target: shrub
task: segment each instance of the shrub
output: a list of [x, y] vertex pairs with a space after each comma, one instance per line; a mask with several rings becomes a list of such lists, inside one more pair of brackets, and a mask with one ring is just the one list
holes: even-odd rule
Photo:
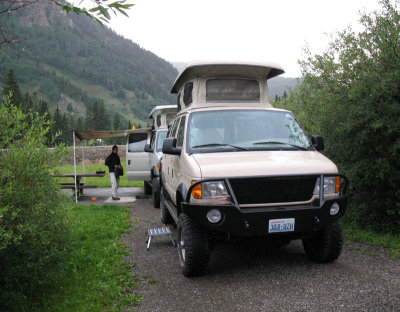
[[45, 116], [40, 116], [31, 112], [25, 114], [8, 100], [0, 105], [0, 146], [3, 150], [0, 154], [0, 310], [30, 310], [45, 296], [48, 291], [56, 287], [56, 279], [58, 267], [66, 251], [66, 239], [68, 232], [68, 227], [65, 215], [65, 200], [56, 183], [49, 173], [49, 169], [60, 159], [63, 153], [62, 149], [51, 152], [46, 146], [46, 134], [50, 131], [51, 122], [46, 120]]
[[286, 99], [279, 102], [282, 106], [293, 110], [309, 131], [324, 136], [326, 140], [326, 154], [334, 160], [342, 171], [348, 175], [351, 183], [350, 203], [347, 218], [361, 227], [390, 232], [400, 232], [400, 109], [400, 90], [399, 86], [400, 68], [400, 42], [399, 35], [400, 25], [399, 0], [393, 6], [389, 0], [382, 0], [382, 11], [362, 15], [360, 21], [364, 27], [363, 31], [356, 33], [349, 29], [337, 34], [336, 38], [322, 55], [310, 55], [302, 64], [304, 82]]

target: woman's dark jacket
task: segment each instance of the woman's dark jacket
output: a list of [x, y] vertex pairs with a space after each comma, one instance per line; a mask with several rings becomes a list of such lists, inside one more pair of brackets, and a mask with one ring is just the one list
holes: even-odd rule
[[112, 153], [106, 158], [105, 163], [105, 165], [109, 167], [109, 172], [114, 172], [114, 166], [117, 165], [121, 165], [120, 160], [120, 156], [119, 158], [118, 154]]

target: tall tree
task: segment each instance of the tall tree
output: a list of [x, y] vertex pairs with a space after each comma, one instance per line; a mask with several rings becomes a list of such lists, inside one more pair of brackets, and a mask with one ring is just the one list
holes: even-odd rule
[[122, 129], [122, 125], [121, 120], [119, 114], [120, 113], [115, 112], [113, 122], [113, 128], [114, 130], [118, 130]]
[[322, 134], [326, 140], [326, 152], [350, 178], [351, 186], [349, 213], [351, 220], [364, 227], [370, 227], [380, 230], [390, 230], [400, 232], [400, 89], [400, 25], [399, 0], [393, 6], [389, 0], [382, 0], [382, 9], [369, 14], [362, 14], [360, 21], [365, 29], [358, 34], [349, 29], [340, 32], [322, 55], [309, 55], [302, 63], [304, 82], [284, 101], [279, 102], [282, 106], [297, 112], [299, 117], [310, 132]]
[[11, 99], [14, 104], [18, 106], [22, 104], [22, 95], [19, 87], [17, 81], [16, 77], [12, 68], [11, 68], [8, 73], [6, 77], [4, 82], [4, 86], [2, 92], [3, 96], [9, 96], [10, 92], [12, 95], [12, 99]]

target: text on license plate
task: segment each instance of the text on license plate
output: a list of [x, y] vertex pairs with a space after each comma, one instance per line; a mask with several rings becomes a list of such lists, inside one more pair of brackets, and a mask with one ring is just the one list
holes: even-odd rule
[[269, 220], [269, 225], [268, 232], [270, 233], [285, 232], [289, 232], [294, 231], [295, 222], [295, 218], [286, 218], [284, 219], [273, 219]]

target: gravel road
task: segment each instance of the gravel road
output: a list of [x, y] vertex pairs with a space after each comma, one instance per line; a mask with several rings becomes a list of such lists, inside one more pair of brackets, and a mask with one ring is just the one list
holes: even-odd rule
[[336, 262], [328, 264], [314, 264], [306, 258], [300, 241], [293, 241], [289, 245], [279, 248], [274, 248], [261, 241], [240, 241], [218, 244], [212, 252], [206, 275], [194, 278], [186, 278], [180, 272], [177, 250], [172, 245], [167, 236], [153, 238], [149, 251], [146, 251], [146, 241], [147, 229], [160, 226], [159, 210], [152, 207], [151, 199], [138, 199], [131, 210], [134, 230], [123, 239], [133, 250], [127, 260], [135, 265], [134, 271], [140, 286], [135, 292], [143, 296], [142, 304], [138, 307], [131, 307], [132, 311], [292, 311], [400, 311], [400, 259], [390, 259], [384, 249], [347, 241], [340, 257]]

